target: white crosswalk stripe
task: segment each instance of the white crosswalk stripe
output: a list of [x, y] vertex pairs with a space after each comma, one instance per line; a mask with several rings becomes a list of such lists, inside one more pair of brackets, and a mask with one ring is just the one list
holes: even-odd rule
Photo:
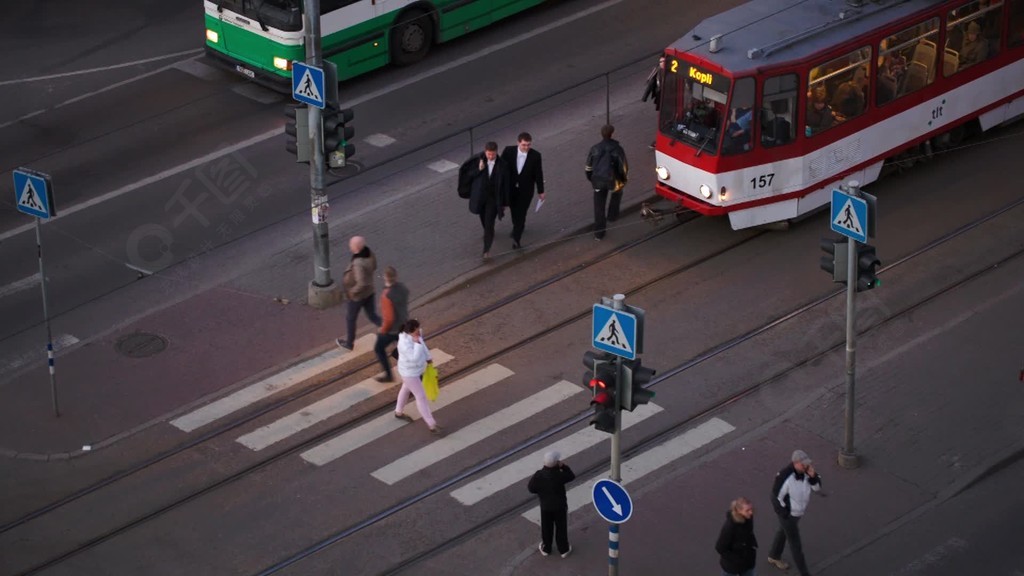
[[[610, 438], [608, 434], [590, 427], [578, 431], [567, 437], [521, 458], [485, 476], [451, 492], [450, 495], [464, 505], [472, 505], [520, 481], [525, 481], [538, 469], [544, 453], [551, 450], [559, 452], [563, 459], [567, 458]], [[626, 429], [663, 410], [655, 404], [640, 405], [632, 412], [623, 412], [622, 428]]]
[[375, 335], [369, 334], [356, 340], [352, 351], [331, 350], [317, 357], [303, 362], [261, 381], [246, 387], [230, 395], [210, 403], [171, 421], [171, 424], [183, 431], [190, 432], [302, 382], [323, 372], [344, 364], [371, 350], [376, 339]]
[[[713, 418], [708, 421], [673, 438], [624, 462], [621, 467], [622, 484], [626, 485], [731, 432], [736, 428], [719, 418]], [[594, 482], [603, 476], [598, 475], [583, 481], [577, 480], [578, 484], [566, 493], [570, 513], [592, 502], [592, 487]], [[540, 521], [540, 511], [539, 506], [522, 513], [523, 517], [539, 525]]]
[[[272, 423], [261, 427], [238, 438], [237, 441], [253, 450], [258, 451], [340, 413], [360, 402], [395, 387], [394, 383], [381, 384], [370, 378], [307, 406]], [[452, 356], [440, 350], [435, 349], [430, 351], [435, 365], [439, 366], [451, 360]]]
[[391, 485], [436, 463], [443, 458], [450, 456], [534, 415], [541, 409], [555, 404], [584, 390], [579, 386], [563, 380], [556, 384], [477, 421], [445, 437], [396, 460], [372, 473], [375, 478]]
[[[393, 417], [393, 410], [388, 413], [306, 451], [299, 455], [306, 461], [319, 466], [329, 463], [389, 433], [399, 429], [409, 423]], [[432, 411], [438, 410], [513, 375], [512, 371], [498, 364], [492, 364], [482, 369], [472, 373], [453, 383], [444, 385], [437, 400], [431, 406]], [[413, 402], [405, 407], [405, 413], [417, 421], [421, 418]]]

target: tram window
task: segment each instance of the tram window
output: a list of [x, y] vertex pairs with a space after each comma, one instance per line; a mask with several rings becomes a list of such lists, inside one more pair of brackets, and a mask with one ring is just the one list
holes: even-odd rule
[[876, 105], [882, 105], [900, 96], [911, 93], [930, 84], [934, 79], [934, 71], [937, 59], [935, 50], [938, 40], [939, 21], [937, 17], [899, 32], [882, 40], [879, 45], [876, 80]]
[[761, 131], [761, 144], [766, 147], [778, 146], [791, 142], [795, 137], [794, 111], [796, 107], [798, 84], [798, 76], [794, 74], [786, 74], [766, 79], [763, 86], [763, 96], [760, 113]]
[[722, 150], [724, 154], [736, 154], [750, 150], [752, 145], [754, 114], [755, 83], [752, 77], [738, 79], [734, 85], [728, 123], [724, 134]]
[[1009, 27], [1008, 44], [1011, 46], [1018, 46], [1024, 44], [1024, 0], [1009, 0]]
[[947, 16], [947, 39], [944, 57], [944, 75], [948, 76], [995, 56], [999, 51], [1002, 16], [1002, 0], [976, 0], [949, 12]]
[[868, 74], [871, 54], [870, 48], [864, 47], [815, 67], [810, 70], [807, 95], [808, 104], [805, 120], [805, 135], [811, 136], [862, 114], [867, 106], [867, 97], [870, 81]]

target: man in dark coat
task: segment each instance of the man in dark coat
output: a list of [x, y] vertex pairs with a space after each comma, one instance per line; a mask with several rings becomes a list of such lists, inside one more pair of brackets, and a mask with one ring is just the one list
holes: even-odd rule
[[521, 241], [525, 225], [526, 218], [534, 193], [535, 187], [540, 200], [544, 200], [544, 184], [541, 154], [532, 148], [532, 136], [528, 133], [524, 132], [518, 135], [518, 146], [506, 146], [503, 151], [501, 157], [509, 172], [509, 203], [513, 227], [512, 236], [514, 249], [521, 249]]
[[729, 510], [726, 514], [726, 519], [716, 543], [715, 548], [720, 556], [720, 565], [723, 571], [723, 575], [727, 574], [731, 576], [751, 576], [755, 575], [757, 542], [753, 526], [753, 507], [748, 499], [740, 497], [732, 502]]
[[[587, 156], [585, 174], [594, 189], [594, 215], [595, 219], [594, 230], [595, 238], [600, 241], [605, 235], [606, 221], [614, 221], [618, 218], [623, 189], [626, 183], [628, 172], [628, 166], [625, 153], [619, 142], [612, 138], [615, 128], [611, 125], [606, 125], [601, 128], [602, 141], [592, 147]], [[611, 201], [607, 200], [611, 191]]]
[[568, 508], [565, 485], [575, 479], [575, 474], [560, 458], [560, 453], [550, 450], [544, 456], [544, 467], [536, 472], [528, 483], [528, 491], [538, 495], [541, 514], [542, 541], [539, 546], [540, 553], [545, 557], [551, 553], [552, 535], [562, 558], [568, 557], [572, 550], [567, 538], [567, 522]]
[[498, 153], [497, 145], [494, 141], [485, 143], [484, 152], [467, 160], [460, 170], [460, 178], [470, 179], [470, 191], [469, 206], [470, 212], [479, 215], [484, 232], [484, 241], [483, 258], [488, 259], [494, 236], [495, 219], [502, 219], [509, 202], [508, 170]]

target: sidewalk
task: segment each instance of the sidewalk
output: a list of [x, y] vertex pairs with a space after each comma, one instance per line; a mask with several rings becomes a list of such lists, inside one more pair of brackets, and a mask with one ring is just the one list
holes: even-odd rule
[[[885, 540], [1024, 453], [1024, 402], [1019, 393], [1020, 339], [1010, 337], [1024, 319], [1024, 260], [1018, 257], [861, 337], [858, 343], [855, 450], [861, 455], [861, 467], [848, 471], [837, 466], [837, 454], [844, 441], [844, 351], [841, 347], [778, 378], [764, 389], [692, 424], [719, 417], [737, 429], [689, 459], [665, 467], [660, 473], [631, 482], [627, 455], [622, 473], [633, 502], [633, 515], [620, 529], [620, 574], [719, 574], [714, 544], [730, 501], [742, 495], [754, 502], [759, 575], [784, 574], [767, 563], [766, 556], [778, 524], [768, 499], [772, 479], [796, 447], [807, 451], [822, 477], [823, 491], [813, 496], [800, 527], [806, 556], [812, 575], [917, 574], [928, 562], [927, 553], [907, 551], [899, 566], [870, 552], [873, 543]], [[604, 573], [608, 556], [608, 525], [589, 504], [570, 516], [571, 558], [541, 557], [537, 551], [539, 528], [516, 513], [404, 574], [582, 575]], [[751, 370], [751, 360], [770, 344], [752, 342], [687, 374], [687, 381], [707, 383], [731, 370]], [[918, 265], [886, 278], [908, 292], [911, 278], [941, 273], [935, 263], [964, 248], [953, 246]], [[1005, 494], [985, 502], [994, 515], [1006, 517]], [[937, 546], [946, 542], [941, 528], [958, 535], [956, 524], [939, 527]], [[588, 485], [589, 475], [578, 475], [571, 488]], [[782, 559], [793, 564], [788, 547]], [[1021, 478], [999, 480], [1019, 485]], [[1024, 470], [1018, 465], [1001, 474]]]
[[[179, 298], [167, 305], [57, 355], [56, 384], [61, 417], [54, 417], [47, 369], [43, 362], [0, 384], [6, 400], [0, 406], [0, 456], [32, 460], [68, 459], [98, 450], [184, 411], [306, 360], [334, 352], [333, 340], [344, 330], [343, 307], [319, 311], [304, 305], [311, 270], [308, 215], [272, 229], [281, 239], [253, 238], [166, 271], [73, 312], [83, 316], [116, 307], [117, 298]], [[492, 262], [480, 263], [480, 224], [455, 193], [456, 169], [466, 154], [465, 147], [457, 147], [386, 176], [366, 172], [346, 182], [346, 194], [331, 199], [332, 214], [346, 215], [331, 222], [332, 271], [337, 280], [348, 259], [347, 238], [363, 234], [377, 255], [379, 268], [394, 264], [413, 294], [413, 306], [501, 267], [527, 263], [532, 252], [587, 231], [593, 219], [581, 163], [588, 147], [600, 139], [599, 128], [604, 122], [604, 94], [593, 92], [529, 116], [518, 112], [514, 125], [492, 134], [476, 134], [478, 145], [491, 138], [503, 145], [514, 143], [517, 132], [529, 129], [544, 158], [548, 196], [542, 211], [529, 214], [522, 253], [511, 251], [509, 219], [498, 223]], [[635, 81], [617, 82], [618, 92], [612, 93], [612, 121], [634, 167], [623, 203], [623, 210], [629, 212], [653, 195], [653, 174], [643, 168], [650, 163], [651, 108], [635, 98]], [[146, 344], [167, 349], [149, 357], [133, 358], [116, 351], [118, 339], [135, 334], [143, 338], [160, 337]], [[276, 141], [246, 152], [253, 164], [261, 154], [274, 162], [285, 160]], [[184, 298], [177, 297], [181, 277], [200, 289]], [[225, 269], [237, 256], [248, 267], [226, 276]], [[209, 287], [192, 278], [220, 278]], [[268, 253], [267, 248], [284, 243], [287, 248]], [[624, 235], [613, 230], [606, 243]], [[360, 334], [370, 331], [362, 317]]]

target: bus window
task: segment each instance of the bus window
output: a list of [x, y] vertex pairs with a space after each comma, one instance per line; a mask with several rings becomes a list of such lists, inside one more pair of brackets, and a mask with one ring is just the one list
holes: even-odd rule
[[1009, 0], [1009, 29], [1008, 42], [1010, 46], [1018, 46], [1024, 43], [1024, 0]]
[[735, 82], [728, 122], [724, 135], [722, 148], [723, 154], [736, 154], [750, 150], [752, 146], [754, 111], [755, 85], [754, 78], [741, 78]]
[[949, 12], [947, 16], [947, 33], [946, 52], [950, 60], [955, 54], [957, 66], [944, 67], [944, 74], [948, 76], [995, 56], [999, 51], [1002, 16], [1002, 0], [977, 0]]
[[864, 47], [815, 67], [810, 70], [808, 86], [808, 106], [805, 122], [805, 135], [810, 136], [862, 114], [866, 110], [869, 84], [868, 71], [870, 64], [870, 48]]
[[[933, 18], [884, 39], [879, 43], [878, 68], [876, 78], [876, 105], [882, 105], [899, 96], [911, 93], [930, 84], [934, 78], [934, 68], [936, 64], [934, 49], [938, 42], [939, 18]], [[945, 56], [947, 63], [951, 56], [948, 52]]]
[[796, 108], [798, 84], [798, 76], [794, 74], [786, 74], [766, 79], [763, 86], [763, 95], [760, 114], [761, 130], [761, 144], [766, 147], [778, 146], [791, 142], [795, 136], [795, 123], [794, 112]]

